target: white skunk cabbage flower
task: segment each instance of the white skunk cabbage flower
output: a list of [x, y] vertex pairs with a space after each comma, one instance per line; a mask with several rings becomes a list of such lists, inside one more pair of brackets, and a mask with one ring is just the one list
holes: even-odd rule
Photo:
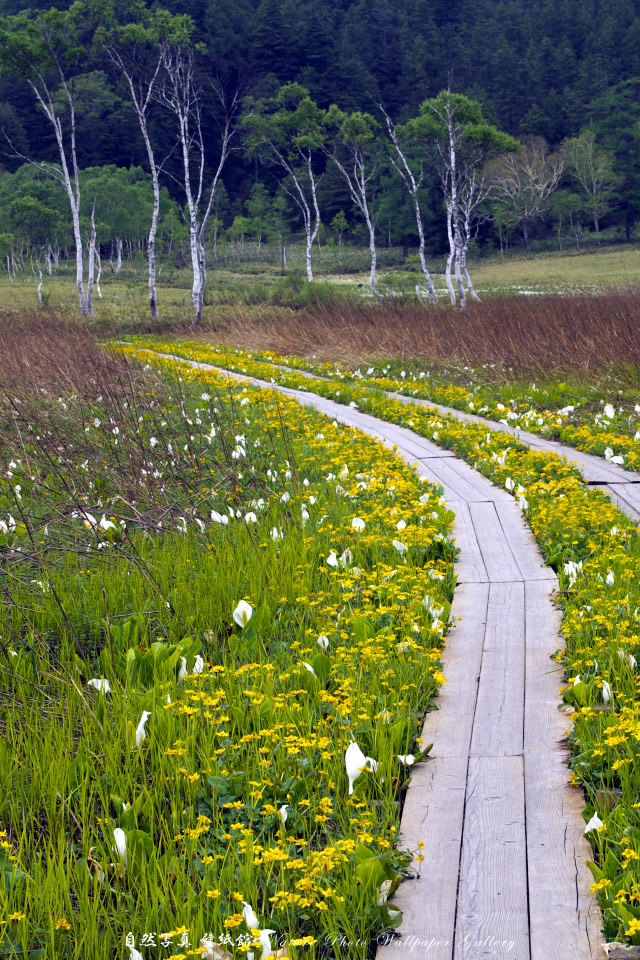
[[596, 812], [592, 817], [586, 825], [584, 833], [586, 834], [592, 831], [597, 830], [604, 825]]
[[243, 901], [243, 914], [246, 924], [249, 929], [259, 929], [259, 922], [251, 905], [247, 901]]
[[246, 627], [253, 614], [253, 609], [249, 603], [242, 599], [238, 604], [233, 613], [233, 620], [242, 628]]
[[358, 745], [355, 741], [351, 741], [345, 753], [345, 765], [347, 774], [349, 781], [349, 795], [353, 794], [353, 785], [363, 769], [367, 768], [374, 772], [377, 768], [377, 762], [370, 757], [365, 756]]
[[151, 714], [147, 711], [143, 711], [141, 718], [138, 725], [136, 729], [136, 746], [139, 748], [146, 737], [146, 733], [145, 728], [147, 720]]
[[99, 693], [103, 693], [105, 694], [111, 691], [110, 685], [108, 679], [104, 678], [93, 678], [88, 681], [88, 685], [96, 689]]
[[127, 859], [126, 838], [124, 830], [117, 826], [114, 830], [115, 850], [126, 867], [127, 864]]

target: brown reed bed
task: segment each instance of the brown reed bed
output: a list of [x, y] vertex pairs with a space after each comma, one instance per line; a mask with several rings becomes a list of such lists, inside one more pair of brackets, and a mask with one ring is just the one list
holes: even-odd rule
[[204, 334], [205, 338], [253, 349], [265, 349], [354, 363], [373, 357], [417, 359], [436, 364], [494, 364], [512, 368], [515, 374], [559, 375], [562, 371], [591, 373], [613, 368], [626, 379], [637, 377], [640, 364], [640, 290], [630, 290], [588, 295], [491, 298], [486, 303], [470, 305], [464, 313], [445, 305], [430, 307], [406, 300], [363, 303], [347, 300], [312, 305], [300, 310], [274, 309], [271, 315], [266, 310], [256, 319], [250, 310], [231, 309], [223, 322]]

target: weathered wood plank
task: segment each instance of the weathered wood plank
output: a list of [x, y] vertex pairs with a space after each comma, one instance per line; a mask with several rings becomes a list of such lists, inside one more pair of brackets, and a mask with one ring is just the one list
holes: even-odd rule
[[455, 517], [453, 535], [456, 548], [460, 551], [455, 564], [455, 571], [458, 585], [465, 583], [486, 583], [489, 579], [471, 517], [470, 507], [466, 501], [458, 501], [455, 505]]
[[454, 960], [479, 960], [483, 958], [529, 960], [529, 938], [524, 801], [523, 760], [521, 756], [470, 758], [469, 765], [456, 924]]
[[619, 508], [634, 520], [640, 518], [640, 484], [632, 483], [610, 483], [609, 488]]
[[488, 502], [472, 502], [469, 507], [474, 529], [482, 556], [489, 578], [493, 582], [506, 582], [524, 579], [511, 549], [500, 521], [494, 503]]
[[526, 664], [524, 748], [525, 764], [525, 798], [529, 887], [531, 960], [564, 960], [569, 957], [599, 958], [604, 956], [600, 943], [600, 915], [589, 888], [593, 880], [585, 862], [593, 857], [591, 849], [584, 836], [583, 801], [581, 792], [569, 786], [566, 751], [562, 743], [569, 718], [558, 710], [562, 672], [550, 658], [557, 648], [561, 613], [552, 603], [553, 584], [536, 581], [525, 585]]
[[466, 462], [456, 458], [449, 463], [451, 469], [474, 487], [481, 495], [481, 499], [486, 499], [496, 502], [509, 502], [512, 498], [510, 494], [503, 488], [493, 483], [479, 471]]
[[522, 582], [494, 583], [490, 586], [485, 637], [470, 753], [474, 757], [507, 756], [520, 755], [523, 749], [525, 642], [524, 586]]
[[440, 691], [436, 702], [437, 708], [426, 715], [422, 737], [425, 742], [434, 744], [431, 755], [441, 757], [468, 756], [471, 741], [485, 637], [489, 591], [489, 583], [466, 583], [456, 587], [452, 609], [454, 625], [447, 637], [443, 658], [443, 671], [447, 681]]
[[377, 960], [407, 960], [408, 956], [435, 958], [439, 960], [451, 960], [455, 920], [456, 902], [467, 776], [467, 757], [443, 758], [430, 760], [414, 769], [411, 786], [407, 794], [401, 825], [401, 846], [415, 850], [419, 841], [425, 844], [423, 868], [419, 878], [402, 883], [392, 901], [403, 911], [403, 920], [398, 932], [402, 938], [377, 948]]
[[557, 578], [553, 570], [545, 564], [542, 554], [530, 530], [526, 524], [521, 511], [515, 500], [512, 497], [508, 503], [496, 503], [495, 507], [503, 532], [521, 573], [525, 580], [548, 580], [557, 582]]
[[451, 463], [447, 460], [430, 461], [431, 470], [440, 478], [440, 482], [444, 483], [457, 494], [458, 498], [471, 502], [490, 499], [485, 493], [480, 491], [468, 476], [463, 476], [457, 471], [453, 469]]

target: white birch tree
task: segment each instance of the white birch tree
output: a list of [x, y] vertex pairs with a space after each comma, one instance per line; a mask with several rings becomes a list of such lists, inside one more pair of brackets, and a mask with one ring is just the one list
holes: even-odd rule
[[219, 144], [212, 164], [213, 174], [209, 177], [210, 152], [205, 143], [202, 114], [204, 98], [197, 74], [193, 48], [163, 40], [161, 47], [163, 79], [158, 91], [158, 100], [173, 114], [176, 124], [182, 171], [180, 181], [186, 200], [188, 214], [189, 242], [193, 276], [192, 299], [194, 310], [194, 326], [201, 322], [206, 281], [206, 256], [205, 243], [206, 233], [222, 171], [231, 149], [233, 135], [232, 122], [238, 107], [237, 93], [228, 103], [221, 83], [213, 81], [212, 92], [221, 111]]
[[[419, 109], [419, 115], [398, 129], [398, 135], [407, 145], [408, 150], [431, 162], [440, 181], [445, 209], [449, 247], [445, 271], [445, 280], [451, 303], [459, 301], [462, 309], [466, 306], [467, 292], [475, 301], [479, 300], [468, 271], [467, 257], [479, 206], [488, 199], [485, 181], [480, 172], [490, 157], [518, 149], [518, 144], [514, 139], [498, 130], [484, 119], [480, 105], [466, 96], [445, 90], [436, 97], [423, 102]], [[452, 268], [455, 274], [455, 289], [452, 280]]]
[[[194, 27], [191, 18], [183, 15], [173, 16], [164, 10], [149, 11], [143, 3], [133, 3], [127, 13], [133, 21], [123, 26], [116, 25], [112, 7], [103, 13], [108, 25], [96, 31], [96, 44], [102, 50], [125, 82], [145, 147], [152, 182], [153, 206], [147, 241], [149, 306], [153, 318], [158, 318], [156, 252], [156, 240], [160, 211], [160, 174], [164, 163], [157, 161], [150, 130], [150, 115], [164, 77], [165, 45], [188, 44]], [[116, 276], [120, 272], [122, 257], [122, 241], [119, 237], [116, 244], [117, 254]]]
[[501, 208], [501, 220], [508, 228], [521, 227], [526, 251], [530, 251], [530, 226], [543, 214], [548, 200], [560, 183], [566, 164], [560, 154], [550, 154], [546, 142], [540, 137], [523, 137], [523, 147], [518, 153], [506, 155], [493, 164], [491, 173], [493, 186], [492, 195]]
[[81, 314], [93, 316], [92, 305], [87, 300], [84, 284], [83, 246], [80, 222], [81, 200], [80, 180], [76, 144], [76, 107], [69, 64], [77, 63], [82, 49], [73, 45], [77, 34], [76, 11], [63, 11], [52, 9], [48, 11], [37, 11], [32, 18], [24, 14], [6, 18], [0, 22], [0, 67], [3, 73], [22, 76], [31, 90], [38, 105], [53, 130], [60, 163], [36, 162], [15, 150], [16, 156], [33, 164], [64, 187], [69, 203], [76, 254], [76, 283]]
[[308, 91], [296, 82], [283, 85], [274, 99], [258, 103], [255, 110], [243, 119], [243, 127], [246, 133], [250, 153], [271, 161], [283, 170], [282, 187], [298, 208], [304, 226], [306, 243], [306, 271], [309, 282], [313, 282], [312, 257], [313, 244], [318, 236], [321, 220], [318, 199], [318, 185], [322, 175], [317, 172], [317, 157], [325, 142], [325, 114], [310, 97]]
[[419, 255], [421, 266], [427, 287], [429, 302], [434, 305], [436, 298], [434, 284], [427, 264], [425, 250], [425, 237], [423, 215], [420, 202], [420, 192], [424, 179], [424, 171], [423, 164], [419, 164], [419, 171], [415, 172], [409, 161], [408, 153], [401, 141], [396, 127], [390, 117], [381, 105], [379, 106], [385, 120], [390, 140], [395, 154], [390, 157], [393, 166], [401, 178], [413, 204], [419, 240]]
[[376, 134], [379, 123], [369, 113], [355, 112], [347, 115], [334, 104], [327, 111], [326, 120], [327, 128], [330, 132], [323, 149], [334, 163], [347, 184], [352, 201], [364, 218], [368, 233], [371, 260], [369, 286], [373, 295], [377, 297], [376, 280], [377, 260], [375, 222], [372, 214], [371, 205], [377, 168], [376, 147]]

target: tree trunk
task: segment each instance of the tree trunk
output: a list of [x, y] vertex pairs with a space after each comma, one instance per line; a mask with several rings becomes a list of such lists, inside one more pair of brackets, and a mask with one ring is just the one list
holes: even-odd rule
[[46, 248], [45, 256], [46, 260], [46, 268], [48, 276], [52, 276], [53, 269], [52, 262], [52, 253], [50, 244], [48, 244]]
[[460, 307], [463, 311], [466, 307], [466, 293], [462, 277], [461, 252], [460, 245], [456, 243], [455, 252], [455, 268], [456, 284], [460, 300]]
[[467, 266], [467, 251], [464, 247], [461, 253], [461, 264], [463, 276], [466, 282], [469, 294], [474, 301], [480, 303], [482, 302], [473, 285]]
[[445, 281], [449, 293], [451, 305], [455, 305], [456, 301], [456, 297], [451, 278], [451, 270], [455, 253], [453, 232], [451, 211], [449, 207], [447, 214], [447, 224], [449, 244], [449, 253], [446, 264], [445, 273]]
[[369, 232], [369, 246], [371, 257], [371, 263], [369, 285], [372, 293], [375, 297], [379, 296], [375, 286], [376, 276], [377, 258], [375, 238], [375, 228], [367, 211], [366, 219]]
[[530, 241], [529, 237], [527, 220], [525, 218], [522, 222], [523, 237], [525, 245], [525, 249], [527, 253], [530, 252]]
[[95, 212], [95, 203], [91, 215], [91, 229], [88, 256], [88, 271], [85, 315], [94, 317], [93, 305], [92, 301], [95, 271], [95, 246], [96, 236], [94, 212]]
[[99, 299], [103, 299], [103, 297], [100, 286], [100, 282], [102, 271], [102, 262], [100, 254], [99, 244], [96, 244], [95, 251], [95, 255], [97, 266], [96, 284], [96, 288], [98, 295]]
[[122, 266], [122, 257], [123, 243], [122, 238], [118, 237], [116, 240], [116, 247], [117, 255], [116, 264], [114, 272], [116, 276], [119, 276]]
[[43, 276], [40, 259], [38, 257], [35, 262], [39, 277], [39, 282], [37, 290], [39, 304], [41, 307], [43, 303], [42, 292], [43, 280]]
[[312, 261], [312, 250], [313, 240], [310, 227], [308, 223], [306, 230], [306, 266], [307, 278], [309, 282], [313, 282]]

